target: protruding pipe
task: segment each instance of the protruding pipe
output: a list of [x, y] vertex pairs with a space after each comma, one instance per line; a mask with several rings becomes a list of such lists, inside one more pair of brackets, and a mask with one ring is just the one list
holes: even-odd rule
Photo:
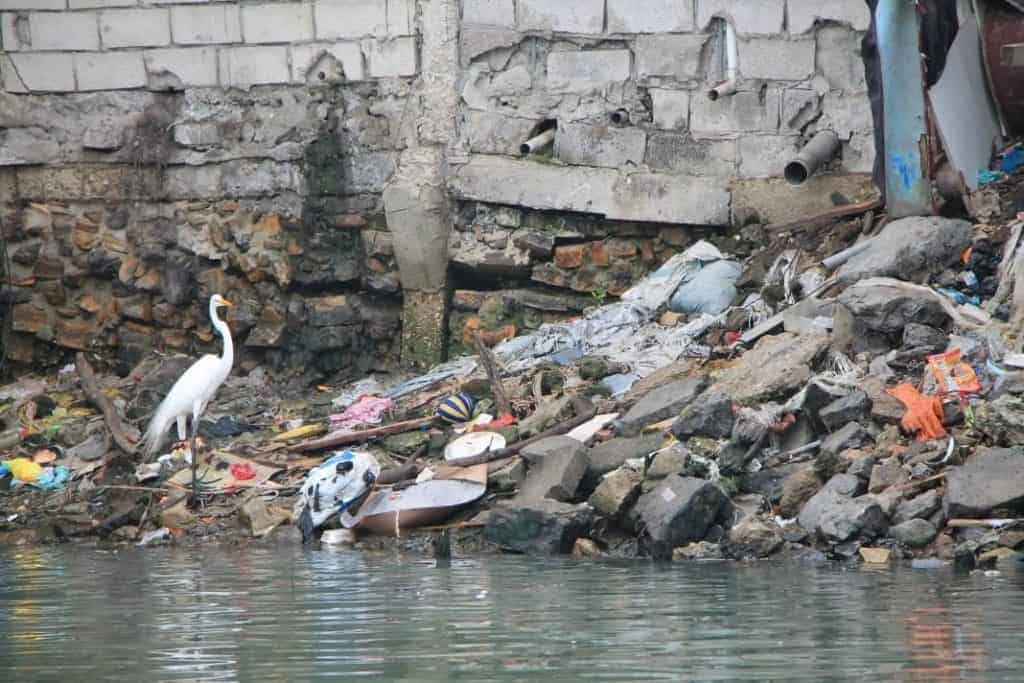
[[538, 152], [553, 142], [555, 135], [555, 129], [551, 128], [540, 133], [521, 144], [520, 149], [521, 155], [526, 155], [533, 154]]
[[738, 71], [737, 67], [738, 59], [735, 31], [731, 23], [726, 21], [725, 26], [726, 80], [713, 87], [708, 93], [708, 98], [713, 101], [721, 97], [735, 94], [738, 77]]
[[610, 117], [611, 122], [616, 125], [627, 125], [630, 121], [630, 113], [625, 109], [619, 109], [611, 112]]
[[840, 148], [840, 142], [838, 137], [833, 131], [819, 131], [798, 154], [795, 158], [787, 163], [784, 170], [784, 176], [791, 185], [802, 185], [821, 166], [833, 158]]

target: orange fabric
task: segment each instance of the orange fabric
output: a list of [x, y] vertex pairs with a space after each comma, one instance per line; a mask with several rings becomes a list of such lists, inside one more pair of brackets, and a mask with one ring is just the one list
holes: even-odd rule
[[946, 436], [946, 432], [943, 426], [943, 411], [941, 398], [937, 396], [930, 396], [922, 394], [913, 386], [909, 384], [900, 384], [885, 391], [901, 402], [908, 410], [901, 421], [902, 428], [908, 432], [918, 432], [918, 440], [923, 441], [941, 438]]

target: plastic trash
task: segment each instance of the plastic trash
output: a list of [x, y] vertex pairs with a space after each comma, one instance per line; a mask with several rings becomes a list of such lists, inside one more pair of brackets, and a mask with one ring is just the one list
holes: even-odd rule
[[333, 456], [311, 471], [303, 484], [297, 505], [302, 510], [298, 515], [298, 523], [304, 542], [311, 538], [314, 531], [335, 515], [358, 503], [370, 490], [380, 473], [380, 465], [374, 457], [367, 453], [346, 450]]
[[704, 266], [690, 278], [679, 286], [670, 299], [669, 310], [684, 314], [696, 314], [701, 313], [715, 315], [720, 314], [731, 306], [737, 294], [736, 283], [742, 274], [743, 268], [738, 262], [724, 260], [718, 260]]
[[136, 546], [146, 546], [153, 545], [169, 541], [171, 537], [171, 533], [170, 529], [166, 527], [163, 527], [147, 533], [140, 539]]
[[44, 467], [29, 458], [17, 458], [0, 462], [0, 475], [10, 472], [16, 484], [29, 485], [39, 488], [50, 490], [58, 490], [64, 486], [71, 476], [70, 470], [63, 466]]
[[1016, 146], [1004, 155], [1000, 165], [1000, 170], [1007, 175], [1015, 173], [1021, 166], [1024, 166], [1024, 147]]
[[938, 385], [939, 394], [956, 394], [960, 395], [982, 393], [982, 388], [972, 367], [968, 363], [961, 361], [961, 349], [952, 349], [944, 353], [929, 355], [927, 359], [928, 366], [932, 371]]
[[341, 413], [330, 416], [332, 432], [339, 432], [352, 431], [358, 426], [380, 424], [386, 412], [394, 407], [394, 403], [391, 399], [372, 396], [361, 396], [358, 400], [347, 408]]
[[937, 396], [931, 396], [922, 394], [913, 386], [909, 384], [902, 384], [885, 390], [886, 392], [901, 402], [908, 409], [901, 421], [901, 427], [908, 432], [918, 432], [918, 441], [926, 441], [945, 437], [947, 434], [942, 424], [943, 416], [942, 400]]
[[622, 301], [643, 306], [653, 312], [668, 301], [677, 288], [697, 274], [704, 264], [724, 259], [723, 254], [713, 245], [702, 239], [682, 253], [672, 257], [663, 265], [624, 293], [621, 298]]
[[997, 171], [986, 169], [979, 169], [977, 176], [978, 185], [984, 185], [999, 181], [1005, 177], [1005, 173], [1001, 171]]
[[477, 456], [485, 453], [502, 449], [506, 447], [506, 439], [500, 434], [493, 432], [477, 431], [468, 433], [448, 443], [444, 450], [445, 459], [448, 461]]

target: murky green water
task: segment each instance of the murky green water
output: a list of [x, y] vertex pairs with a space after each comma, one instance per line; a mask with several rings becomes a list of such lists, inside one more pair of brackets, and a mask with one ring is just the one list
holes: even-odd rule
[[0, 680], [125, 681], [278, 681], [371, 679], [420, 681], [645, 680], [756, 681], [897, 680], [1020, 680], [1024, 674], [1024, 574], [958, 575], [946, 570], [869, 570], [789, 564], [698, 564], [598, 563], [504, 557], [453, 561], [449, 567], [436, 567], [432, 560], [286, 548], [135, 549], [112, 553], [80, 548], [0, 549]]

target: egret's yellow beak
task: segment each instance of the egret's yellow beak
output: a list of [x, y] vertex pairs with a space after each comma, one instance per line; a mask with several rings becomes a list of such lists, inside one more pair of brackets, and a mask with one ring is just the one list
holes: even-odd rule
[[222, 297], [220, 300], [220, 304], [224, 306], [231, 307], [235, 306], [234, 305], [233, 303], [227, 300]]

